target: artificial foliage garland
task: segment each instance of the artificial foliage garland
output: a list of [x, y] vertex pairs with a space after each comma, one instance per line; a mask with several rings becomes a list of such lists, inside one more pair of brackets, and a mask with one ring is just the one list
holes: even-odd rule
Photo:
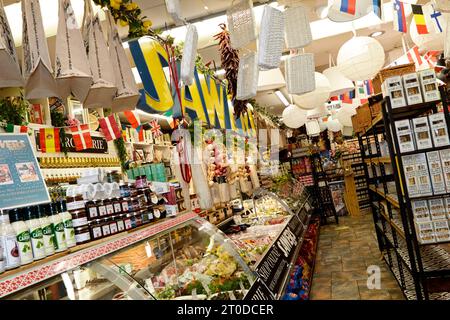
[[126, 163], [128, 159], [125, 143], [123, 137], [121, 137], [113, 141], [116, 148], [117, 153], [119, 160], [120, 160], [122, 169], [125, 170], [126, 168]]
[[66, 137], [65, 122], [66, 120], [63, 113], [59, 112], [55, 110], [51, 110], [51, 121], [53, 126], [55, 127], [59, 127], [59, 133], [61, 150], [64, 154], [66, 157], [68, 152], [68, 147], [66, 143]]
[[25, 122], [26, 115], [29, 104], [22, 96], [18, 97], [8, 97], [0, 100], [0, 121], [15, 125], [23, 125]]

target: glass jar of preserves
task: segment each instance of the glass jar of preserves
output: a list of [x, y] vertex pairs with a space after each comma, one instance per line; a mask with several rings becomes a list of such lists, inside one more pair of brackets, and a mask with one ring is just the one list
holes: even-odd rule
[[101, 223], [102, 232], [104, 237], [106, 237], [110, 235], [111, 233], [109, 222], [110, 219], [108, 218], [104, 218]]
[[98, 210], [98, 217], [101, 218], [106, 216], [107, 215], [106, 206], [104, 204], [103, 200], [97, 200], [96, 203]]
[[114, 214], [118, 214], [122, 213], [122, 209], [121, 202], [119, 198], [113, 198], [112, 201], [113, 201], [114, 213]]
[[67, 209], [69, 212], [81, 209], [85, 207], [85, 202], [82, 195], [81, 196], [80, 194], [73, 197], [66, 197], [66, 203]]
[[115, 220], [117, 224], [118, 233], [119, 232], [125, 231], [124, 216], [126, 215], [121, 214], [115, 217]]
[[100, 219], [95, 219], [89, 223], [90, 234], [91, 236], [91, 240], [97, 240], [102, 238], [103, 237], [102, 228], [102, 223]]
[[96, 202], [95, 202], [91, 200], [86, 202], [85, 206], [87, 214], [87, 218], [90, 220], [96, 219], [99, 216], [98, 209]]
[[91, 241], [91, 237], [89, 225], [83, 225], [85, 226], [75, 227], [75, 240], [77, 245], [78, 245], [90, 242]]
[[109, 227], [111, 235], [118, 233], [118, 226], [116, 220], [113, 218], [109, 218], [108, 224], [109, 222]]
[[129, 207], [130, 198], [122, 198], [121, 201], [122, 212], [124, 213], [129, 212], [130, 208]]
[[82, 209], [83, 210], [79, 210], [70, 212], [70, 213], [72, 217], [72, 224], [74, 228], [79, 227], [87, 226], [89, 222], [87, 217], [86, 210]]
[[129, 214], [125, 214], [123, 218], [124, 223], [125, 227], [125, 230], [129, 230], [133, 228], [131, 219], [131, 215], [128, 213]]
[[108, 216], [112, 216], [114, 213], [114, 207], [112, 199], [104, 199], [103, 202], [106, 208], [106, 215]]

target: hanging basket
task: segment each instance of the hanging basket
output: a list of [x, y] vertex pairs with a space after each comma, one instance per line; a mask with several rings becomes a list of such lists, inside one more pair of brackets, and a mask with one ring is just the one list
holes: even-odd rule
[[168, 12], [169, 13], [176, 24], [177, 25], [182, 25], [183, 23], [183, 19], [181, 15], [181, 11], [180, 0], [165, 0], [166, 8]]
[[188, 26], [184, 44], [183, 53], [181, 64], [181, 68], [180, 77], [181, 81], [186, 85], [191, 85], [193, 82], [195, 63], [197, 53], [198, 39], [198, 35], [197, 28], [192, 24]]
[[250, 52], [240, 58], [238, 74], [237, 83], [237, 89], [236, 100], [247, 100], [251, 98], [256, 96], [258, 83], [258, 69], [257, 64], [256, 53]]
[[258, 65], [263, 69], [273, 69], [279, 67], [284, 44], [284, 13], [270, 6], [266, 6], [264, 9], [260, 30], [258, 56]]
[[243, 0], [234, 5], [235, 0], [232, 2], [232, 6], [227, 11], [227, 19], [230, 36], [230, 40], [232, 48], [237, 49], [243, 48], [250, 43], [256, 40], [255, 21], [253, 10], [253, 5], [251, 0]]
[[300, 55], [289, 56], [286, 60], [285, 64], [286, 76], [286, 82], [289, 95], [290, 94], [300, 95], [305, 93], [310, 92], [315, 90], [315, 72], [314, 55], [310, 53], [298, 54]]
[[310, 23], [308, 18], [306, 9], [301, 6], [297, 7], [289, 8], [285, 10], [285, 31], [286, 47], [289, 49], [301, 48], [307, 45], [312, 42], [312, 36], [310, 27]]

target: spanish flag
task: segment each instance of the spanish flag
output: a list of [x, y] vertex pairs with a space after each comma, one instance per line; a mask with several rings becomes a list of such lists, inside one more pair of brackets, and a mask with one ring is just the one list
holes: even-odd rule
[[39, 130], [39, 136], [40, 142], [41, 152], [46, 153], [59, 152], [61, 151], [60, 142], [59, 129], [55, 128], [45, 128]]
[[419, 34], [428, 34], [429, 32], [427, 26], [427, 25], [423, 11], [421, 5], [417, 5], [411, 4], [412, 10], [414, 17], [414, 21], [416, 25], [418, 33]]

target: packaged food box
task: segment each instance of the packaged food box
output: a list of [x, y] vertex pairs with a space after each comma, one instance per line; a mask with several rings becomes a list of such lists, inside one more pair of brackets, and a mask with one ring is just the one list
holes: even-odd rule
[[383, 95], [390, 97], [391, 105], [392, 109], [403, 107], [407, 105], [404, 91], [402, 77], [400, 76], [395, 76], [386, 79], [383, 84]]
[[433, 192], [435, 195], [440, 194], [446, 193], [446, 188], [444, 176], [442, 169], [441, 159], [438, 151], [433, 151], [427, 153], [428, 166], [431, 179]]
[[429, 118], [431, 133], [433, 140], [434, 146], [437, 147], [445, 146], [450, 145], [450, 143], [448, 135], [448, 130], [446, 122], [444, 113], [441, 112], [429, 115]]
[[433, 195], [431, 180], [428, 168], [426, 153], [414, 154], [414, 161], [417, 179], [420, 197], [421, 196]]
[[450, 221], [450, 197], [448, 197], [444, 199], [444, 203], [447, 215], [447, 217]]
[[421, 90], [421, 85], [419, 79], [419, 75], [416, 73], [411, 73], [409, 74], [403, 75], [403, 84], [406, 96], [406, 100], [408, 104], [408, 105], [412, 105], [421, 103], [423, 102]]
[[395, 122], [396, 134], [399, 144], [400, 152], [404, 153], [406, 152], [410, 152], [415, 150], [415, 145], [413, 133], [411, 123], [409, 120], [400, 120], [402, 121], [397, 121]]
[[432, 220], [436, 220], [447, 219], [446, 209], [445, 208], [443, 199], [430, 199], [432, 200], [428, 200], [429, 209], [430, 211], [430, 215]]
[[442, 170], [444, 175], [446, 187], [447, 192], [450, 192], [450, 149], [446, 149], [444, 150], [440, 150], [440, 153], [439, 151], [442, 166]]
[[436, 74], [434, 70], [432, 69], [426, 69], [428, 70], [423, 70], [419, 72], [421, 87], [422, 88], [423, 100], [426, 102], [435, 101], [440, 99], [440, 92], [439, 92], [436, 78]]
[[410, 197], [417, 196], [419, 195], [419, 192], [417, 178], [415, 170], [414, 160], [414, 156], [412, 155], [408, 155], [410, 156], [402, 156], [402, 160], [403, 166], [406, 182], [408, 193]]
[[411, 202], [414, 218], [415, 222], [426, 222], [430, 221], [430, 215], [428, 205], [426, 200], [415, 200]]
[[440, 220], [438, 221], [433, 221], [434, 233], [436, 241], [437, 242], [445, 242], [450, 240], [450, 231], [449, 227], [448, 222], [447, 220]]
[[415, 139], [417, 149], [419, 150], [433, 147], [429, 124], [428, 119], [428, 117], [420, 117], [412, 120]]
[[430, 243], [434, 243], [435, 241], [435, 237], [433, 225], [433, 222], [416, 222], [417, 233], [419, 242], [423, 244]]

